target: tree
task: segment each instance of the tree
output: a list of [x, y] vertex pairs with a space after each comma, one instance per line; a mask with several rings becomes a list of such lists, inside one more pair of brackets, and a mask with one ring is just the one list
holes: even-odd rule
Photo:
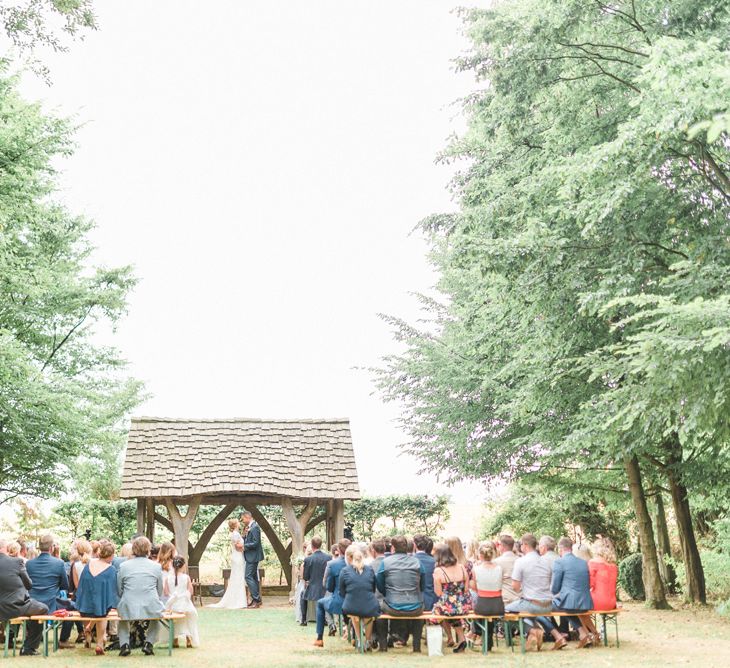
[[[0, 22], [6, 37], [14, 49], [21, 54], [32, 53], [40, 47], [50, 48], [56, 51], [65, 51], [66, 47], [62, 39], [64, 35], [74, 37], [90, 29], [96, 29], [97, 25], [91, 0], [25, 0], [21, 2], [3, 1], [0, 5]], [[29, 62], [35, 71], [46, 76], [49, 72], [36, 57]]]
[[376, 523], [380, 520], [388, 520], [391, 525], [391, 533], [410, 533], [423, 532], [427, 534], [433, 534], [439, 531], [451, 515], [448, 508], [449, 497], [445, 495], [430, 496], [426, 495], [389, 495], [385, 496], [367, 496], [355, 501], [348, 501], [345, 506], [345, 519], [352, 524], [357, 536], [370, 541], [374, 536]]
[[79, 456], [84, 456], [78, 470], [85, 471], [86, 462], [95, 463], [118, 456], [124, 441], [123, 418], [140, 399], [140, 383], [123, 376], [124, 362], [115, 350], [92, 342], [96, 323], [115, 324], [126, 310], [126, 295], [135, 283], [130, 268], [95, 268], [90, 261], [92, 249], [87, 238], [93, 224], [70, 213], [54, 200], [55, 183], [52, 162], [71, 152], [71, 131], [68, 122], [42, 114], [37, 105], [26, 104], [17, 94], [15, 78], [0, 77], [0, 117], [4, 119], [0, 140], [0, 502], [21, 494], [47, 498], [59, 495], [74, 471]]
[[631, 493], [643, 555], [647, 603], [666, 607], [644, 481], [660, 476], [670, 488], [686, 563], [689, 597], [704, 601], [700, 561], [693, 533], [689, 494], [707, 487], [698, 471], [713, 458], [725, 469], [728, 446], [726, 385], [728, 357], [728, 137], [721, 122], [728, 110], [728, 14], [718, 1], [585, 3], [578, 0], [518, 0], [464, 13], [473, 48], [460, 62], [485, 84], [464, 102], [469, 129], [446, 150], [444, 160], [467, 159], [468, 165], [452, 183], [461, 208], [457, 214], [432, 216], [421, 224], [432, 245], [431, 259], [440, 273], [439, 298], [422, 300], [429, 322], [419, 329], [389, 317], [406, 352], [387, 358], [376, 379], [385, 397], [404, 403], [403, 425], [411, 435], [409, 448], [427, 467], [449, 479], [506, 480], [572, 469], [571, 486], [596, 469], [624, 469], [617, 486]]

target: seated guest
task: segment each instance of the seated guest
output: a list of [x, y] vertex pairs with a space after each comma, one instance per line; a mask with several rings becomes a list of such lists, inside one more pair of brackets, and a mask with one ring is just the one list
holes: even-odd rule
[[[456, 536], [451, 536], [446, 538], [444, 542], [448, 545], [457, 560], [457, 564], [464, 566], [466, 569], [470, 580], [472, 576], [473, 561], [467, 557], [464, 547], [460, 538]], [[452, 647], [456, 644], [453, 638], [451, 625], [446, 625], [447, 646]]]
[[422, 534], [416, 534], [413, 538], [416, 550], [415, 556], [419, 561], [424, 570], [425, 576], [425, 584], [423, 592], [423, 603], [424, 610], [431, 610], [437, 598], [434, 592], [434, 585], [433, 574], [435, 567], [435, 560], [428, 549], [433, 546], [431, 539]]
[[551, 570], [553, 564], [559, 557], [555, 551], [556, 545], [555, 539], [550, 536], [546, 535], [539, 538], [538, 551], [542, 558], [550, 564]]
[[[98, 541], [97, 558], [92, 559], [82, 573], [76, 593], [76, 607], [83, 617], [96, 617], [103, 618], [107, 616], [110, 610], [118, 606], [117, 581], [117, 571], [112, 565], [115, 549], [113, 544], [109, 540], [103, 539]], [[90, 647], [92, 624], [96, 626], [96, 655], [104, 655], [104, 639], [106, 627], [106, 620], [89, 624], [85, 630], [86, 640], [86, 647]]]
[[[474, 608], [476, 614], [486, 616], [502, 616], [504, 612], [504, 603], [502, 597], [502, 583], [503, 575], [501, 567], [493, 562], [497, 553], [492, 542], [484, 542], [479, 547], [477, 552], [479, 559], [474, 568], [474, 578], [477, 596]], [[490, 652], [493, 645], [493, 638], [494, 622], [488, 620], [487, 631], [487, 647]], [[474, 623], [472, 631], [478, 635], [481, 631], [480, 627]]]
[[[38, 547], [40, 555], [33, 559], [29, 559], [26, 565], [27, 572], [32, 582], [30, 597], [47, 606], [49, 614], [54, 612], [57, 608], [56, 600], [61, 590], [67, 591], [69, 586], [63, 561], [51, 556], [50, 552], [55, 541], [51, 535], [44, 535], [39, 540]], [[21, 654], [26, 655], [36, 655], [42, 636], [41, 623], [30, 621], [27, 624], [27, 631]]]
[[[525, 612], [548, 615], [552, 610], [551, 571], [549, 562], [541, 558], [537, 550], [538, 542], [533, 534], [524, 534], [521, 539], [520, 546], [523, 555], [515, 562], [512, 577], [512, 588], [521, 597], [505, 606], [505, 611], [514, 613]], [[533, 619], [525, 618], [524, 625], [529, 629], [526, 645], [527, 649], [541, 650], [544, 634], [542, 629]], [[555, 626], [546, 618], [540, 618], [541, 623], [551, 632], [555, 630]], [[562, 642], [561, 646], [565, 646], [565, 639], [561, 636]]]
[[510, 535], [504, 534], [499, 537], [497, 544], [497, 550], [500, 556], [493, 560], [493, 563], [499, 566], [502, 570], [503, 575], [502, 588], [502, 598], [504, 603], [507, 604], [519, 599], [519, 595], [514, 589], [512, 585], [512, 576], [514, 565], [518, 558], [514, 551], [514, 538]]
[[[370, 543], [370, 553], [372, 557], [371, 567], [374, 573], [378, 572], [385, 557], [385, 542], [381, 539], [376, 539]], [[375, 594], [378, 601], [380, 602], [383, 597], [379, 590], [376, 589]]]
[[319, 536], [314, 536], [311, 541], [311, 545], [312, 553], [304, 559], [303, 568], [303, 574], [304, 590], [300, 600], [301, 626], [307, 626], [307, 612], [309, 601], [317, 601], [325, 596], [324, 576], [327, 564], [331, 561], [332, 557], [321, 550], [322, 540]]
[[5, 554], [10, 557], [19, 558], [20, 550], [20, 544], [16, 541], [11, 541], [7, 543], [4, 553]]
[[151, 542], [143, 536], [134, 539], [132, 546], [133, 557], [121, 564], [117, 578], [119, 600], [118, 611], [120, 619], [119, 628], [120, 656], [128, 656], [131, 652], [129, 641], [130, 620], [150, 620], [142, 650], [145, 655], [153, 655], [153, 644], [157, 639], [159, 631], [159, 618], [163, 615], [164, 607], [161, 600], [164, 585], [162, 571], [159, 564], [150, 558]]
[[[584, 560], [574, 555], [572, 551], [573, 543], [571, 539], [564, 537], [558, 541], [558, 549], [561, 557], [554, 562], [551, 587], [554, 598], [554, 610], [564, 612], [585, 612], [591, 610], [593, 606], [590, 590], [590, 579], [588, 563]], [[585, 647], [593, 642], [592, 634], [588, 631], [577, 617], [568, 617], [568, 621], [579, 633], [579, 647]], [[566, 644], [565, 639], [557, 630], [553, 629], [552, 633], [556, 641], [553, 649], [559, 649]]]
[[[344, 554], [351, 542], [344, 538], [339, 541], [337, 553], [341, 555], [327, 563], [326, 572], [325, 589], [333, 595], [329, 597], [323, 597], [317, 601], [316, 622], [316, 630], [317, 636], [314, 645], [318, 647], [323, 647], [323, 637], [326, 620], [326, 614], [337, 615], [342, 614], [342, 600], [339, 588], [339, 578], [342, 571], [346, 565]], [[331, 631], [330, 635], [334, 635]]]
[[26, 566], [21, 558], [8, 555], [6, 551], [6, 541], [0, 538], [0, 625], [15, 617], [47, 614], [48, 610], [47, 605], [31, 598], [29, 594], [32, 584], [26, 570]]
[[[465, 565], [459, 563], [450, 546], [444, 542], [435, 546], [436, 567], [434, 573], [434, 590], [438, 598], [433, 607], [433, 614], [441, 616], [458, 616], [470, 614], [472, 610], [472, 602], [470, 590], [476, 588], [473, 578], [473, 572], [468, 572]], [[466, 643], [464, 635], [464, 628], [460, 619], [452, 622], [441, 622], [445, 629], [452, 625], [456, 633], [456, 645], [453, 651], [456, 653], [465, 651]]]
[[618, 568], [616, 564], [616, 556], [611, 541], [607, 538], [600, 538], [594, 543], [593, 557], [589, 562], [590, 588], [594, 610], [613, 610], [616, 606], [616, 588], [618, 573]]
[[[381, 603], [381, 611], [390, 615], [404, 617], [419, 616], [423, 611], [423, 592], [425, 588], [425, 574], [420, 562], [415, 556], [407, 554], [407, 539], [402, 536], [396, 536], [391, 539], [391, 546], [394, 552], [392, 556], [386, 557], [380, 565], [376, 575], [377, 588], [383, 596]], [[423, 620], [407, 620], [405, 624], [408, 633], [413, 636], [413, 652], [420, 652], [421, 637]], [[387, 651], [387, 635], [388, 625], [386, 620], [378, 619], [377, 624], [379, 651]]]
[[380, 613], [380, 605], [375, 595], [376, 587], [375, 575], [371, 567], [364, 564], [363, 554], [359, 547], [352, 545], [346, 549], [345, 558], [347, 564], [340, 574], [339, 583], [339, 590], [342, 601], [342, 612], [350, 618], [359, 637], [360, 624], [364, 625], [366, 648], [370, 645], [372, 634], [372, 622]]

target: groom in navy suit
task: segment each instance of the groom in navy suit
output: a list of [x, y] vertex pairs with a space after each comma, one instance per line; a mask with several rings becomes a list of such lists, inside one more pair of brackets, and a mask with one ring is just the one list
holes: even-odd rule
[[264, 554], [261, 539], [261, 530], [259, 526], [253, 519], [252, 514], [248, 511], [244, 511], [240, 519], [247, 528], [247, 531], [243, 540], [243, 553], [245, 564], [245, 578], [246, 584], [251, 596], [251, 601], [248, 607], [255, 608], [261, 607], [262, 603], [260, 591], [258, 572], [258, 563], [264, 559]]

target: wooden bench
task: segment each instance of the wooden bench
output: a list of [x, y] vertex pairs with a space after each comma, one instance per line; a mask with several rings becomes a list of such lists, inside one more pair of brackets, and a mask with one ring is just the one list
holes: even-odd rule
[[[476, 623], [481, 630], [483, 635], [482, 648], [482, 655], [488, 654], [488, 644], [486, 641], [488, 622], [492, 622], [502, 620], [505, 624], [505, 637], [509, 646], [514, 650], [511, 640], [512, 634], [512, 629], [511, 624], [519, 622], [517, 614], [507, 614], [499, 616], [484, 616], [473, 613], [466, 615], [450, 616], [438, 615], [428, 612], [421, 613], [423, 614], [413, 616], [393, 615], [384, 613], [373, 619], [396, 620], [414, 620], [418, 621], [440, 623], [445, 621], [462, 620]], [[358, 648], [361, 654], [365, 652], [365, 641], [363, 625], [360, 624], [358, 643]], [[349, 627], [348, 630], [348, 639], [350, 639], [349, 634]]]
[[[4, 642], [4, 651], [3, 655], [6, 659], [9, 653], [10, 635], [12, 626], [17, 626], [23, 630], [23, 638], [25, 638], [26, 627], [25, 624], [31, 618], [27, 617], [17, 617], [5, 621], [4, 626], [5, 639]], [[13, 638], [12, 655], [16, 656], [16, 647], [18, 643], [19, 634], [14, 634]]]
[[172, 654], [174, 638], [174, 621], [182, 619], [186, 616], [181, 613], [166, 613], [161, 617], [136, 620], [123, 620], [115, 611], [104, 617], [86, 617], [72, 611], [69, 615], [62, 617], [51, 615], [42, 615], [34, 616], [24, 619], [43, 623], [43, 655], [48, 658], [49, 652], [49, 633], [53, 632], [53, 652], [58, 651], [58, 630], [64, 622], [94, 622], [105, 621], [109, 622], [132, 621], [159, 621], [168, 631], [168, 655]]
[[602, 634], [604, 646], [608, 647], [607, 626], [607, 621], [614, 625], [616, 641], [616, 648], [620, 647], [618, 628], [618, 615], [624, 610], [621, 608], [617, 608], [610, 610], [592, 610], [579, 613], [573, 612], [561, 612], [555, 611], [547, 613], [531, 613], [527, 612], [513, 613], [518, 620], [521, 644], [521, 652], [526, 653], [526, 641], [524, 631], [524, 619], [534, 619], [540, 617], [574, 617], [585, 614], [591, 615], [594, 619], [599, 615], [601, 618]]

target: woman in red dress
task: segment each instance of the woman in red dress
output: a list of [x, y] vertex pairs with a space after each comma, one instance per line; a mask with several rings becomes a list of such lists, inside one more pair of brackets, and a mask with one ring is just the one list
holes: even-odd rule
[[616, 564], [616, 558], [612, 543], [609, 538], [599, 538], [594, 545], [593, 551], [594, 557], [589, 561], [590, 587], [594, 610], [613, 610], [616, 606], [616, 586], [618, 574], [618, 568]]

